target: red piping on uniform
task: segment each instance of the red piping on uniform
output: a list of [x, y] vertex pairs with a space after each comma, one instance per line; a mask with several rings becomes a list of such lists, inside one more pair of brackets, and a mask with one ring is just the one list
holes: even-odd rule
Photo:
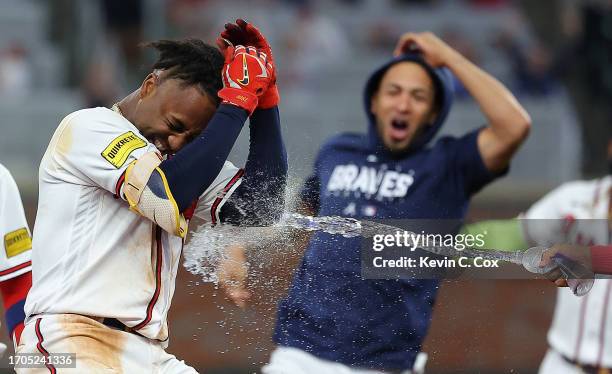
[[192, 219], [196, 209], [197, 208], [198, 200], [196, 199], [183, 211], [183, 215], [185, 219], [189, 221], [190, 220]]
[[580, 318], [580, 320], [577, 340], [575, 349], [574, 358], [576, 361], [580, 361], [578, 359], [578, 355], [580, 351], [581, 346], [584, 327], [584, 323], [585, 317], [586, 307], [589, 294], [588, 294], [581, 298], [582, 305], [581, 303]]
[[27, 261], [27, 262], [21, 264], [5, 270], [4, 271], [0, 271], [0, 276], [3, 276], [17, 271], [27, 267], [30, 266], [31, 266], [31, 261]]
[[606, 289], [606, 293], [603, 305], [603, 311], [601, 323], [600, 334], [600, 342], [598, 355], [597, 362], [597, 366], [602, 366], [603, 351], [605, 340], [606, 327], [607, 317], [607, 312], [610, 293], [612, 282], [608, 282]]
[[[37, 336], [38, 339], [37, 348], [43, 355], [47, 360], [47, 362], [49, 357], [49, 353], [42, 345], [44, 339], [40, 330], [40, 326], [41, 318], [38, 318], [35, 323], [35, 332]], [[49, 369], [52, 374], [56, 374], [57, 373], [56, 369], [53, 365], [49, 363], [45, 363], [45, 366]]]
[[125, 171], [124, 171], [119, 178], [116, 185], [115, 192], [115, 198], [120, 198], [120, 191], [125, 179]]
[[158, 300], [161, 289], [162, 258], [162, 253], [161, 228], [158, 226], [156, 226], [156, 247], [157, 251], [156, 256], [156, 286], [155, 291], [151, 300], [148, 305], [146, 318], [142, 322], [132, 328], [137, 331], [147, 325], [150, 321], [152, 317], [153, 308]]
[[216, 211], [219, 205], [223, 199], [225, 195], [240, 178], [244, 175], [244, 171], [243, 169], [239, 169], [239, 170], [235, 175], [228, 183], [225, 187], [219, 197], [218, 196], [212, 205], [211, 209], [212, 225], [216, 224]]

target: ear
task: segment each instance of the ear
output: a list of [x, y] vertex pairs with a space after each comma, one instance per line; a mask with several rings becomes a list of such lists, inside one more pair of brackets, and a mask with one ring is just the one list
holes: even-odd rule
[[153, 94], [157, 86], [157, 81], [158, 77], [153, 73], [149, 73], [145, 79], [142, 83], [139, 92], [139, 98], [141, 99], [149, 96]]

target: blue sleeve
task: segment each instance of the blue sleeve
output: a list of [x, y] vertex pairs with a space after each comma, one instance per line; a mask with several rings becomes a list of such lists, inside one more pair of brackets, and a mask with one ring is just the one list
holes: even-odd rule
[[284, 207], [284, 199], [287, 174], [287, 156], [281, 132], [280, 119], [278, 107], [268, 109], [256, 110], [250, 118], [250, 143], [249, 154], [244, 169], [244, 176], [241, 184], [223, 206], [220, 214], [222, 221], [233, 224], [252, 225], [269, 225], [279, 219]]
[[456, 181], [465, 192], [466, 196], [469, 197], [477, 192], [492, 181], [504, 175], [508, 172], [508, 168], [496, 173], [489, 171], [483, 161], [477, 142], [478, 136], [482, 128], [478, 128], [457, 139], [450, 140], [448, 157], [451, 168], [451, 173]]
[[181, 213], [209, 187], [221, 170], [247, 118], [247, 111], [233, 105], [221, 104], [205, 129], [197, 138], [185, 146], [171, 158], [163, 161], [159, 166], [166, 176], [171, 191]]
[[12, 339], [12, 334], [15, 329], [19, 324], [24, 322], [26, 316], [24, 310], [25, 302], [25, 298], [14, 304], [5, 311], [5, 317], [7, 325], [7, 329]]

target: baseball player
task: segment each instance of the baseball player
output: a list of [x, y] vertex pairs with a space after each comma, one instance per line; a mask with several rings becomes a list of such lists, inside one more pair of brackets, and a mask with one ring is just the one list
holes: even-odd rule
[[[4, 166], [0, 164], [0, 235], [2, 236], [3, 250], [0, 254], [0, 291], [3, 300], [7, 329], [15, 345], [19, 342], [24, 325], [24, 305], [26, 297], [31, 285], [31, 252], [32, 242], [30, 232], [25, 217], [18, 188], [10, 173]], [[0, 358], [6, 349], [5, 344], [0, 344]]]
[[[549, 349], [540, 368], [540, 374], [559, 373], [610, 373], [612, 366], [612, 331], [609, 327], [612, 320], [612, 279], [596, 279], [592, 289], [585, 297], [577, 298], [566, 288], [560, 288], [557, 293], [557, 300], [553, 321], [548, 334]], [[557, 243], [561, 241], [589, 246], [610, 244], [612, 232], [609, 221], [612, 216], [612, 174], [603, 178], [590, 181], [577, 181], [564, 184], [551, 192], [531, 207], [525, 215], [527, 219], [565, 218], [563, 224], [559, 223], [559, 227], [548, 230], [529, 230], [529, 221], [525, 227], [525, 235], [528, 241], [539, 243]], [[564, 237], [559, 237], [560, 231]], [[550, 252], [547, 257], [555, 253]]]
[[[473, 194], [504, 173], [514, 152], [526, 137], [530, 127], [530, 117], [505, 87], [431, 33], [408, 33], [401, 38], [395, 52], [396, 57], [376, 70], [365, 85], [365, 110], [369, 123], [368, 134], [342, 134], [334, 137], [322, 147], [317, 157], [313, 175], [307, 181], [301, 195], [303, 208], [311, 213], [326, 216], [339, 215], [358, 218], [419, 219], [462, 219]], [[423, 371], [425, 356], [419, 353], [429, 325], [438, 285], [437, 280], [366, 280], [361, 277], [360, 239], [339, 237], [317, 232], [312, 237], [287, 297], [280, 302], [274, 340], [279, 345], [262, 371], [266, 374], [337, 373], [410, 373]], [[449, 70], [460, 80], [478, 103], [489, 124], [459, 138], [445, 137], [433, 143], [432, 139], [444, 122], [451, 106], [451, 79]]]
[[[270, 50], [259, 32], [255, 35], [266, 48], [221, 45], [223, 52], [198, 40], [162, 41], [150, 43], [161, 55], [139, 88], [110, 109], [95, 108], [76, 111], [63, 119], [52, 138], [40, 165], [40, 194], [33, 246], [33, 285], [26, 302], [27, 321], [17, 353], [37, 353], [49, 359], [41, 372], [58, 372], [56, 352], [76, 353], [76, 372], [169, 373], [192, 373], [196, 371], [164, 350], [168, 344], [168, 315], [188, 219], [194, 215], [212, 225], [221, 222], [267, 224], [282, 204], [287, 167], [277, 108], [279, 96], [275, 87], [275, 70]], [[250, 151], [243, 171], [225, 160], [248, 116], [250, 120]], [[250, 26], [246, 32], [255, 33], [256, 29]]]
[[[487, 231], [485, 246], [490, 247], [525, 248], [535, 245], [554, 246], [543, 254], [542, 266], [546, 266], [556, 253], [564, 254], [591, 268], [596, 273], [610, 273], [612, 229], [610, 225], [612, 214], [612, 146], [609, 155], [610, 175], [592, 181], [575, 181], [564, 184], [550, 192], [536, 203], [523, 215], [521, 220], [487, 221], [468, 226], [466, 232], [474, 233]], [[595, 279], [593, 287], [585, 297], [577, 297], [567, 288], [559, 288], [552, 324], [548, 333], [549, 349], [540, 367], [540, 374], [555, 374], [610, 373], [612, 366], [612, 296], [612, 279]], [[553, 271], [548, 275], [558, 286], [567, 286], [566, 281], [560, 277], [558, 272]], [[571, 243], [571, 245], [558, 245], [558, 243]]]

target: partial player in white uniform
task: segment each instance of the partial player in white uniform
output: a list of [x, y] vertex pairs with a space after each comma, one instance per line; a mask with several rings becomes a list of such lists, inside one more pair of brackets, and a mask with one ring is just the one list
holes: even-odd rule
[[[559, 288], [553, 321], [548, 334], [549, 349], [540, 369], [541, 374], [582, 373], [583, 369], [595, 372], [600, 369], [612, 368], [612, 286], [612, 280], [604, 279], [596, 279], [591, 291], [585, 297], [577, 297], [567, 288]], [[526, 240], [535, 244], [547, 243], [551, 245], [562, 242], [586, 245], [604, 245], [609, 243], [610, 228], [607, 221], [609, 213], [612, 175], [600, 179], [589, 181], [576, 181], [565, 184], [552, 191], [530, 208], [524, 215], [525, 221], [524, 227]]]
[[[549, 247], [565, 243], [584, 248], [609, 245], [612, 238], [610, 219], [612, 215], [612, 169], [609, 176], [589, 181], [575, 181], [564, 184], [547, 194], [522, 215], [520, 220], [494, 221], [487, 221], [467, 226], [466, 230], [473, 233], [488, 231], [485, 247], [494, 248], [520, 249], [536, 245]], [[569, 288], [559, 288], [553, 320], [548, 333], [548, 342], [550, 347], [540, 367], [540, 374], [555, 374], [610, 373], [612, 366], [612, 280], [598, 278], [589, 293], [582, 297], [575, 296]], [[612, 165], [612, 140], [611, 142], [610, 159]]]
[[[225, 63], [219, 50], [191, 38], [180, 42], [161, 41], [152, 44], [160, 53], [160, 58], [140, 88], [110, 109], [98, 108], [80, 110], [65, 117], [57, 129], [41, 162], [39, 173], [39, 204], [33, 244], [33, 285], [26, 303], [27, 321], [17, 353], [35, 353], [52, 359], [41, 369], [17, 369], [21, 372], [63, 372], [62, 361], [54, 359], [54, 353], [76, 353], [76, 372], [95, 372], [107, 370], [114, 372], [188, 373], [196, 371], [164, 351], [168, 343], [168, 315], [188, 220], [193, 213], [206, 223], [256, 221], [261, 217], [250, 212], [255, 211], [267, 212], [256, 207], [250, 209], [249, 201], [258, 200], [251, 190], [262, 190], [253, 176], [266, 175], [284, 185], [286, 162], [278, 120], [277, 108], [261, 108], [258, 100], [268, 89], [274, 75], [274, 67], [261, 51], [240, 46], [225, 49]], [[248, 115], [251, 116], [251, 148], [244, 171], [225, 160]], [[238, 87], [229, 83], [246, 77]], [[275, 138], [278, 144], [268, 144], [269, 137]], [[263, 145], [271, 151], [262, 156]]]
[[[0, 253], [0, 290], [6, 315], [7, 329], [14, 343], [18, 343], [23, 327], [25, 298], [31, 285], [31, 252], [32, 242], [30, 232], [25, 217], [20, 195], [16, 184], [10, 173], [4, 166], [0, 164], [0, 234], [2, 238], [3, 249]], [[0, 357], [7, 347], [0, 343]]]
[[[153, 145], [139, 135], [138, 130], [118, 112], [105, 108], [93, 108], [75, 112], [64, 119], [57, 130], [42, 160], [40, 170], [40, 203], [35, 230], [34, 248], [45, 248], [34, 252], [34, 286], [30, 292], [26, 308], [29, 315], [44, 313], [53, 314], [68, 312], [90, 316], [101, 316], [115, 318], [148, 338], [163, 341], [168, 337], [166, 321], [183, 242], [182, 237], [166, 230], [131, 209], [124, 199], [126, 185], [124, 176], [128, 168], [147, 157], [153, 157], [160, 161], [161, 155]], [[229, 186], [228, 196], [240, 183], [241, 171], [227, 161], [218, 176], [199, 199], [195, 213], [201, 219], [212, 223], [211, 210], [212, 205], [223, 189]], [[106, 159], [114, 147], [119, 149], [117, 157], [123, 157], [114, 165]], [[67, 146], [71, 139], [82, 139]]]

